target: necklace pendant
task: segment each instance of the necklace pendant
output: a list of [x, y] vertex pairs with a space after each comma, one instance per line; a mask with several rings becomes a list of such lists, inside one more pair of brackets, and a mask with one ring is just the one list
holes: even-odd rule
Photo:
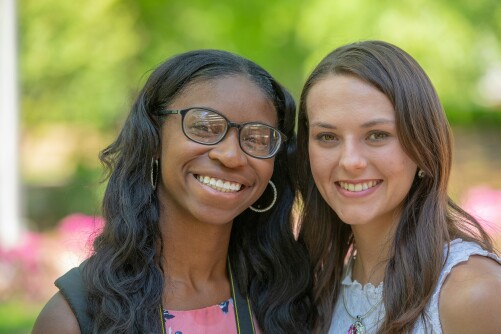
[[356, 321], [349, 327], [348, 334], [365, 334], [366, 332], [366, 331], [364, 324], [363, 326], [362, 319], [358, 316]]

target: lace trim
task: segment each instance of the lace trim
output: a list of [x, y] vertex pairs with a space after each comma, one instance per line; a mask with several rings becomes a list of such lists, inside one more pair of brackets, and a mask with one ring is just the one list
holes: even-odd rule
[[375, 297], [377, 296], [381, 296], [383, 291], [383, 282], [381, 282], [376, 286], [371, 283], [370, 282], [364, 285], [363, 285], [356, 280], [352, 280], [352, 268], [348, 268], [346, 275], [342, 282], [342, 285], [351, 290], [355, 289], [360, 291], [367, 295], [368, 294]]

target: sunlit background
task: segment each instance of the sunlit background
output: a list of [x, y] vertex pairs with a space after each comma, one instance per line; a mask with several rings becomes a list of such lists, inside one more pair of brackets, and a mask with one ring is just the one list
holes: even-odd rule
[[[345, 1], [321, 0], [223, 0], [217, 1], [187, 0], [98, 0], [76, 1], [46, 0], [21, 0], [16, 3], [17, 11], [14, 33], [17, 37], [18, 92], [5, 86], [1, 89], [20, 98], [0, 113], [6, 114], [19, 106], [18, 131], [2, 132], [0, 139], [18, 138], [18, 168], [20, 191], [20, 233], [13, 245], [0, 245], [0, 333], [29, 333], [36, 316], [47, 299], [56, 291], [52, 283], [55, 278], [85, 257], [90, 232], [101, 227], [100, 202], [104, 187], [102, 170], [97, 155], [116, 135], [136, 94], [152, 69], [169, 56], [192, 49], [217, 48], [232, 51], [255, 61], [267, 69], [298, 98], [303, 82], [316, 63], [331, 50], [345, 43], [368, 39], [382, 39], [402, 47], [418, 60], [433, 81], [445, 107], [455, 135], [455, 154], [450, 190], [451, 197], [485, 220], [486, 227], [500, 246], [501, 211], [501, 3], [497, 0], [412, 0], [390, 1], [355, 0]], [[5, 159], [0, 164], [10, 166], [16, 159]], [[2, 57], [11, 51], [2, 43]], [[0, 0], [4, 11], [9, 0]], [[2, 23], [3, 35], [7, 28]]]

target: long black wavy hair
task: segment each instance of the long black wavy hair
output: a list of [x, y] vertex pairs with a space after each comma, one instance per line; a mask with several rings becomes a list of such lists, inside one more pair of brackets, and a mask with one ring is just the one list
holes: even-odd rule
[[304, 206], [300, 219], [301, 229], [299, 240], [305, 243], [310, 254], [314, 282], [313, 295], [315, 307], [313, 318], [313, 333], [326, 333], [330, 327], [333, 310], [340, 293], [344, 262], [354, 242], [351, 227], [343, 222], [324, 200], [314, 182], [310, 168], [308, 149], [309, 132], [306, 100], [311, 88], [320, 81], [332, 75], [349, 75], [362, 79], [383, 93], [393, 103], [398, 138], [403, 149], [426, 175], [421, 179], [416, 173], [412, 186], [404, 201], [404, 207], [392, 243], [384, 278], [383, 302], [387, 313], [378, 333], [409, 333], [418, 318], [425, 318], [423, 311], [433, 292], [443, 265], [444, 246], [456, 238], [479, 243], [486, 250], [493, 251], [492, 242], [478, 222], [450, 199], [447, 191], [452, 159], [452, 140], [451, 131], [443, 108], [433, 85], [420, 65], [407, 53], [394, 45], [381, 41], [363, 41], [342, 46], [327, 55], [317, 66], [306, 81], [301, 96], [298, 123], [298, 182]]
[[[293, 181], [289, 170], [295, 166], [295, 104], [291, 96], [269, 73], [253, 62], [229, 52], [214, 50], [199, 50], [184, 53], [170, 58], [153, 71], [134, 103], [129, 115], [117, 139], [99, 155], [110, 175], [103, 202], [103, 215], [106, 221], [103, 232], [95, 239], [93, 252], [83, 269], [85, 283], [89, 292], [89, 309], [95, 333], [161, 333], [159, 309], [166, 276], [160, 262], [163, 245], [159, 227], [159, 200], [150, 183], [151, 158], [159, 155], [162, 120], [155, 116], [156, 111], [163, 108], [191, 84], [228, 76], [244, 76], [256, 84], [274, 104], [278, 117], [278, 128], [289, 138], [275, 158], [272, 179], [278, 190], [278, 201], [269, 212], [256, 213], [248, 209], [234, 219], [229, 246], [230, 261], [243, 295], [248, 293], [259, 326], [265, 333], [308, 333], [310, 272], [305, 248], [295, 240], [291, 225], [291, 210], [294, 198]], [[273, 199], [268, 188], [258, 201], [265, 206]]]

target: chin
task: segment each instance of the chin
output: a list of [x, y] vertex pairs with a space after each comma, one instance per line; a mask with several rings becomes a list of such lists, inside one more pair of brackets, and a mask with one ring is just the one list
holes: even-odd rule
[[230, 223], [232, 223], [238, 214], [228, 212], [228, 210], [211, 210], [209, 209], [197, 215], [197, 217], [199, 220], [208, 224], [215, 225], [224, 225]]
[[365, 225], [371, 222], [367, 219], [367, 217], [354, 217], [346, 218], [344, 219], [340, 217], [343, 222], [348, 225], [353, 226]]

